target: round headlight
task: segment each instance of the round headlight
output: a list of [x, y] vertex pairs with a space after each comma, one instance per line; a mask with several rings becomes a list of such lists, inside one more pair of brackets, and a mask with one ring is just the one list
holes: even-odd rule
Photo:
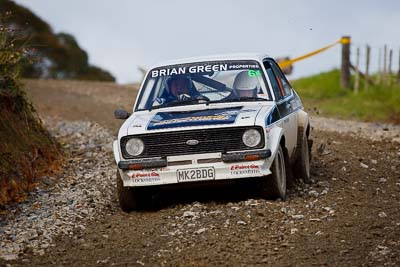
[[126, 152], [132, 156], [137, 156], [141, 154], [142, 153], [144, 149], [144, 145], [143, 141], [137, 138], [132, 138], [128, 140], [125, 145]]
[[260, 132], [255, 129], [250, 129], [245, 131], [242, 137], [242, 140], [245, 145], [249, 147], [255, 147], [260, 144], [261, 140], [261, 136]]

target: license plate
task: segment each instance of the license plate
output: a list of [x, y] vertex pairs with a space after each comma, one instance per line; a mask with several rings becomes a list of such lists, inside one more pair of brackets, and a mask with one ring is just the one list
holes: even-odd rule
[[178, 182], [189, 182], [193, 181], [210, 180], [214, 180], [215, 178], [215, 171], [213, 167], [206, 167], [208, 168], [203, 168], [183, 169], [178, 169], [176, 174]]

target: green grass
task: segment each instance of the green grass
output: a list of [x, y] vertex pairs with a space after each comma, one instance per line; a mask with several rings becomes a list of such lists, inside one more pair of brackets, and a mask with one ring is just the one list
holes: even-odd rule
[[396, 77], [392, 76], [392, 85], [386, 85], [382, 84], [371, 86], [364, 90], [364, 82], [361, 78], [360, 85], [360, 90], [358, 94], [354, 94], [353, 90], [345, 89], [340, 87], [340, 70], [333, 70], [316, 75], [292, 81], [293, 86], [299, 94], [305, 107], [305, 109], [313, 114], [318, 114], [322, 116], [338, 118], [359, 120], [364, 121], [400, 123], [400, 84], [396, 83]]

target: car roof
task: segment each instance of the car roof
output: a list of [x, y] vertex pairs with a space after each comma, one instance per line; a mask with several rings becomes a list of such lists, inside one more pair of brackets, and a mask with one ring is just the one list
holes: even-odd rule
[[270, 56], [266, 55], [268, 54], [250, 53], [238, 53], [234, 54], [226, 54], [212, 55], [196, 57], [192, 57], [173, 60], [170, 60], [158, 63], [152, 66], [150, 69], [163, 66], [174, 65], [181, 64], [199, 62], [210, 61], [215, 61], [236, 60], [253, 60], [260, 61], [265, 58]]

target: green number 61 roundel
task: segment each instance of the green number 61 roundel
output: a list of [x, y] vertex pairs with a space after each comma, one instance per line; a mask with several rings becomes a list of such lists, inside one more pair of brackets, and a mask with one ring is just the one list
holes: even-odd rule
[[248, 76], [251, 77], [257, 77], [261, 76], [261, 74], [260, 70], [249, 70], [248, 72]]

